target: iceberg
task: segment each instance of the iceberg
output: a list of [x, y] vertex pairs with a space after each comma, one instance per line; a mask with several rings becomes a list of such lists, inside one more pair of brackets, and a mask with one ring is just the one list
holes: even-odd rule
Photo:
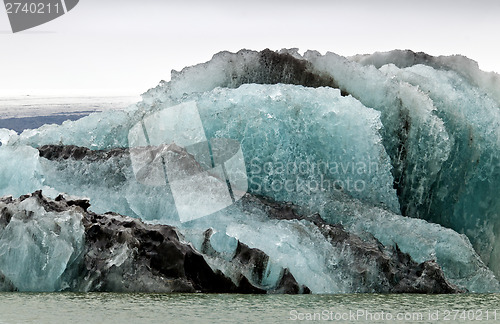
[[[0, 195], [18, 197], [41, 189], [48, 200], [67, 194], [91, 200], [89, 212], [104, 215], [108, 211], [142, 220], [149, 226], [174, 226], [179, 239], [205, 260], [204, 268], [229, 280], [227, 292], [244, 287], [266, 292], [350, 293], [355, 292], [499, 292], [500, 264], [499, 212], [500, 162], [500, 77], [480, 71], [475, 62], [461, 56], [435, 57], [406, 50], [347, 57], [308, 51], [301, 56], [296, 49], [275, 52], [242, 50], [237, 53], [219, 52], [208, 62], [172, 72], [171, 82], [164, 82], [142, 94], [142, 101], [124, 110], [95, 113], [81, 119], [17, 133], [0, 129]], [[155, 284], [124, 286], [139, 259], [129, 247], [116, 246], [103, 257], [109, 263], [87, 271], [98, 273], [104, 266], [107, 279], [88, 279], [86, 285], [72, 273], [73, 263], [85, 264], [89, 235], [87, 229], [82, 242], [68, 234], [50, 242], [55, 245], [67, 244], [65, 258], [58, 272], [13, 276], [11, 255], [0, 262], [3, 286], [26, 290], [115, 290], [120, 291], [149, 290]], [[197, 290], [201, 286], [181, 276], [182, 286], [168, 286], [161, 291]], [[58, 216], [40, 211], [36, 217], [51, 224]], [[36, 287], [30, 278], [44, 275], [48, 286]], [[36, 250], [48, 260], [57, 258], [48, 251]], [[421, 278], [424, 273], [435, 282], [430, 284]], [[149, 273], [144, 280], [160, 280]], [[42, 267], [38, 261], [28, 267]]]

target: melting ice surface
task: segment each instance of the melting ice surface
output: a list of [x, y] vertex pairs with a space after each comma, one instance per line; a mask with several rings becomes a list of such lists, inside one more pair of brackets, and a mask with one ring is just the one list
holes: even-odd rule
[[[209, 62], [173, 73], [171, 82], [163, 82], [143, 95], [143, 101], [125, 111], [101, 112], [60, 126], [48, 125], [18, 134], [0, 129], [0, 194], [17, 196], [41, 189], [54, 196], [60, 192], [89, 197], [95, 212], [111, 211], [153, 222], [175, 225], [198, 250], [202, 234], [208, 227], [215, 230], [211, 246], [228, 255], [234, 252], [236, 239], [269, 255], [271, 262], [267, 279], [271, 284], [278, 268], [288, 268], [300, 284], [306, 285], [315, 293], [368, 291], [338, 271], [338, 260], [347, 260], [354, 267], [355, 260], [331, 250], [323, 237], [304, 222], [271, 220], [246, 205], [238, 203], [201, 218], [182, 223], [171, 187], [140, 182], [130, 156], [116, 154], [104, 159], [55, 161], [40, 157], [37, 148], [47, 144], [83, 146], [94, 150], [135, 149], [131, 142], [131, 130], [144, 127], [147, 137], [165, 134], [164, 120], [150, 116], [162, 116], [161, 112], [189, 105], [197, 107], [205, 139], [230, 139], [240, 143], [248, 181], [248, 193], [298, 205], [305, 215], [317, 213], [328, 223], [342, 223], [348, 230], [361, 236], [372, 235], [386, 245], [396, 245], [418, 262], [434, 259], [439, 263], [450, 281], [473, 292], [500, 291], [496, 276], [500, 275], [500, 201], [497, 196], [500, 182], [500, 77], [481, 72], [474, 63], [463, 57], [434, 57], [408, 52], [394, 52], [346, 58], [330, 53], [323, 56], [315, 52], [306, 52], [303, 57], [291, 50], [278, 53], [245, 51], [218, 54]], [[82, 243], [78, 235], [49, 237], [43, 244], [58, 251], [53, 256], [66, 265]], [[26, 281], [18, 286], [33, 290], [33, 281], [16, 268], [26, 267], [17, 253], [0, 255], [0, 269], [4, 275], [18, 273], [11, 281]], [[15, 237], [27, 255], [33, 255], [33, 244], [4, 229], [0, 242], [4, 245]], [[42, 274], [52, 279], [41, 290], [62, 289], [56, 267]], [[191, 143], [205, 140], [192, 134]], [[58, 224], [62, 227], [72, 226], [74, 221]], [[212, 267], [231, 270], [213, 262]], [[191, 191], [187, 185], [182, 190]]]

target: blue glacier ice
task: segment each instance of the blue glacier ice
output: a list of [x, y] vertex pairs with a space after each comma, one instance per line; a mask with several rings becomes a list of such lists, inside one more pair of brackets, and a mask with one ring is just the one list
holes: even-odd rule
[[0, 270], [2, 277], [6, 278], [19, 291], [38, 291], [47, 292], [63, 290], [71, 286], [72, 282], [79, 270], [79, 265], [83, 256], [84, 240], [84, 231], [81, 212], [76, 208], [70, 211], [48, 212], [40, 205], [36, 198], [31, 197], [23, 200], [20, 204], [14, 207], [6, 205], [4, 201], [0, 201], [0, 207], [3, 216], [9, 215], [7, 225], [3, 217], [0, 227]]
[[[312, 223], [306, 221], [269, 219], [261, 207], [237, 200], [246, 192], [297, 207], [303, 215], [318, 215], [329, 224], [341, 223], [351, 232], [367, 239], [374, 237], [387, 246], [396, 246], [418, 262], [434, 260], [441, 266], [448, 280], [473, 292], [500, 291], [500, 233], [498, 189], [500, 185], [500, 77], [480, 71], [474, 62], [462, 57], [434, 57], [417, 53], [399, 51], [347, 58], [331, 53], [323, 55], [311, 50], [300, 56], [294, 49], [277, 52], [243, 50], [237, 53], [223, 52], [215, 55], [211, 61], [172, 73], [172, 78], [143, 94], [143, 100], [127, 109], [92, 114], [79, 120], [24, 131], [21, 135], [0, 129], [0, 196], [19, 196], [40, 189], [53, 198], [62, 192], [91, 199], [92, 211], [100, 213], [110, 211], [139, 218], [152, 223], [174, 225], [197, 250], [203, 250], [204, 234], [210, 228], [211, 255], [204, 256], [211, 267], [231, 276], [235, 265], [229, 261], [234, 254], [238, 241], [266, 253], [270, 259], [263, 283], [272, 288], [286, 267], [298, 282], [316, 293], [371, 292], [369, 283], [381, 280], [373, 269], [366, 269], [369, 279], [363, 284], [347, 270], [356, 264], [355, 256], [334, 249]], [[187, 147], [188, 152], [214, 158], [215, 153], [196, 143], [204, 143], [212, 150], [210, 139], [225, 139], [240, 144], [241, 154], [233, 163], [244, 163], [247, 181], [230, 188], [234, 204], [225, 208], [214, 188], [224, 188], [234, 174], [206, 163], [209, 170], [198, 181], [200, 193], [209, 186], [213, 200], [195, 204], [193, 182], [179, 182], [176, 188], [173, 180], [194, 176], [203, 165], [187, 164], [175, 171], [168, 159], [169, 154], [179, 154], [175, 146]], [[96, 153], [82, 158], [54, 158], [40, 156], [44, 145], [73, 145], [87, 148]], [[79, 243], [74, 234], [51, 239], [50, 244], [67, 244], [63, 253], [43, 253], [63, 265], [73, 262]], [[25, 290], [37, 290], [27, 273], [13, 277], [9, 259], [1, 257], [0, 272]], [[185, 219], [179, 206], [179, 191], [204, 217]], [[61, 269], [57, 276], [51, 272], [36, 275], [52, 278], [40, 290], [61, 290]], [[180, 133], [164, 126], [170, 123], [189, 130]], [[2, 235], [8, 238], [15, 234], [4, 231]], [[138, 177], [139, 169], [149, 172]]]

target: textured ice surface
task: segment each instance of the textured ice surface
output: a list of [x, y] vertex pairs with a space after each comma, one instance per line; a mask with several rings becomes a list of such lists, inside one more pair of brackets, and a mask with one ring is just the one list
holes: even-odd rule
[[12, 195], [16, 197], [41, 188], [43, 185], [43, 172], [40, 163], [38, 150], [28, 146], [0, 146], [0, 159], [1, 163], [0, 172], [0, 189], [3, 195]]
[[[69, 291], [160, 292], [178, 292], [299, 293], [312, 291], [302, 283], [310, 284], [314, 292], [333, 293], [348, 292], [455, 293], [464, 291], [449, 283], [435, 261], [417, 263], [409, 256], [390, 246], [384, 246], [373, 237], [364, 241], [346, 230], [340, 225], [328, 225], [316, 215], [304, 217], [288, 204], [277, 203], [248, 194], [228, 209], [204, 218], [203, 222], [191, 222], [180, 230], [167, 225], [146, 224], [140, 220], [112, 213], [98, 214], [88, 212], [89, 200], [59, 196], [55, 199], [48, 199], [39, 190], [14, 200], [10, 197], [0, 199], [0, 238], [4, 239], [0, 277], [0, 291], [57, 291], [63, 289]], [[251, 247], [240, 241], [239, 237], [263, 249]], [[210, 224], [219, 228], [206, 227]]]
[[[326, 196], [333, 191], [344, 191], [357, 198], [372, 204], [384, 206], [397, 213], [399, 209], [396, 193], [392, 186], [391, 165], [378, 133], [381, 126], [378, 112], [365, 107], [351, 97], [342, 97], [338, 90], [328, 88], [308, 89], [300, 86], [282, 85], [265, 86], [261, 85], [244, 85], [237, 89], [217, 89], [203, 94], [185, 97], [184, 102], [196, 102], [208, 138], [228, 138], [240, 141], [246, 163], [250, 192], [268, 196], [280, 201], [292, 201], [300, 205], [308, 205], [314, 195]], [[138, 182], [126, 158], [114, 156], [86, 167], [87, 162], [70, 160], [53, 163], [42, 159], [46, 177], [45, 184], [64, 191], [91, 197], [97, 211], [102, 212], [109, 209], [128, 215], [132, 208], [137, 215], [145, 219], [158, 219], [158, 209], [151, 207], [169, 202], [163, 186], [150, 186]], [[18, 141], [30, 143], [41, 136], [45, 138], [56, 135], [58, 128], [52, 127], [23, 133]], [[114, 134], [113, 142], [127, 141], [119, 137], [131, 122], [125, 121], [118, 115], [105, 123], [112, 129], [120, 127], [120, 131]], [[86, 146], [87, 138], [78, 139], [58, 132], [62, 139], [54, 144], [74, 144]], [[145, 208], [138, 206], [149, 199], [157, 202]], [[90, 116], [74, 123], [91, 122]], [[199, 134], [193, 133], [193, 141], [200, 141]], [[124, 204], [120, 197], [127, 197], [128, 203]]]
[[380, 68], [383, 72], [418, 87], [430, 97], [437, 108], [436, 115], [442, 119], [447, 127], [452, 145], [450, 156], [444, 163], [433, 184], [432, 190], [418, 210], [421, 217], [454, 229], [469, 236], [471, 241], [486, 263], [498, 273], [500, 269], [500, 248], [497, 238], [500, 233], [497, 225], [500, 208], [500, 200], [497, 193], [500, 185], [500, 111], [498, 103], [473, 86], [459, 74], [453, 71], [440, 71], [428, 66], [418, 65], [401, 70], [393, 65], [387, 65]]
[[483, 263], [471, 244], [467, 236], [459, 234], [451, 229], [419, 219], [404, 217], [380, 208], [366, 205], [344, 196], [338, 196], [327, 203], [323, 209], [318, 211], [326, 221], [333, 223], [342, 223], [348, 230], [361, 236], [369, 233], [385, 245], [391, 245], [397, 243], [401, 251], [410, 254], [415, 261], [420, 262], [427, 260], [434, 260], [438, 262], [450, 281], [460, 286], [467, 287], [470, 292], [499, 291], [500, 286], [492, 271]]
[[391, 158], [394, 169], [394, 184], [397, 189], [403, 214], [420, 217], [418, 208], [423, 204], [438, 173], [442, 167], [442, 163], [448, 159], [451, 145], [448, 132], [443, 122], [436, 114], [436, 109], [429, 97], [417, 88], [390, 78], [372, 66], [364, 67], [332, 53], [322, 56], [315, 52], [307, 52], [305, 55], [317, 69], [333, 74], [341, 87], [358, 99], [365, 105], [381, 112], [381, 119], [384, 127], [381, 132], [383, 139], [384, 146]]
[[308, 205], [311, 196], [318, 194], [322, 195], [337, 190], [344, 191], [357, 198], [373, 204], [381, 204], [394, 211], [400, 210], [395, 191], [392, 187], [391, 165], [378, 132], [381, 126], [378, 112], [367, 108], [351, 97], [342, 97], [339, 90], [328, 88], [308, 89], [300, 86], [280, 85], [271, 86], [251, 85], [243, 85], [235, 90], [217, 89], [200, 97], [195, 97], [209, 137], [226, 137], [236, 139], [241, 142], [243, 153], [247, 162], [247, 172], [249, 176], [250, 192], [271, 197], [279, 201], [291, 201], [300, 205]]
[[398, 50], [387, 52], [378, 52], [371, 55], [358, 55], [348, 58], [364, 65], [372, 65], [378, 68], [388, 64], [393, 64], [400, 68], [405, 68], [420, 64], [429, 66], [439, 70], [451, 70], [468, 80], [474, 86], [479, 88], [500, 103], [500, 75], [493, 72], [484, 72], [479, 69], [478, 63], [464, 56], [459, 55], [435, 57], [422, 52], [416, 53], [409, 50], [404, 51]]
[[[208, 227], [212, 227], [219, 231], [219, 237], [225, 233], [225, 246], [219, 243], [220, 252], [233, 253], [234, 248], [231, 244], [231, 238], [239, 240], [251, 247], [259, 249], [268, 254], [273, 262], [277, 267], [274, 271], [279, 271], [281, 267], [289, 269], [299, 283], [308, 286], [315, 293], [334, 293], [362, 291], [364, 287], [360, 287], [359, 283], [350, 281], [350, 273], [335, 270], [341, 258], [348, 262], [355, 262], [347, 255], [343, 255], [329, 244], [313, 224], [274, 220], [270, 221], [265, 213], [257, 206], [247, 206], [243, 209], [238, 205], [233, 205], [226, 211], [220, 212], [206, 219], [201, 219], [195, 224], [191, 224], [185, 229], [186, 233], [200, 231]], [[274, 284], [271, 279], [276, 276], [271, 267], [269, 276], [270, 284]], [[190, 239], [193, 234], [186, 236]], [[217, 246], [217, 242], [213, 245]]]
[[18, 205], [7, 205], [0, 199], [0, 209], [2, 209], [2, 215], [0, 223], [0, 273], [4, 276], [20, 291], [58, 291], [70, 288], [75, 277], [83, 251], [84, 241], [84, 229], [81, 221], [83, 216], [76, 207], [72, 211], [47, 212], [35, 197], [31, 197], [24, 200]]
[[[246, 165], [249, 192], [300, 206], [306, 214], [319, 213], [321, 217], [331, 223], [341, 222], [359, 235], [373, 235], [386, 245], [396, 244], [419, 262], [435, 258], [449, 279], [473, 291], [499, 291], [498, 283], [493, 274], [500, 274], [500, 234], [498, 189], [500, 185], [499, 75], [482, 73], [473, 62], [461, 57], [434, 57], [407, 52], [400, 52], [345, 58], [332, 53], [324, 55], [310, 51], [301, 56], [294, 50], [277, 53], [269, 51], [258, 52], [218, 53], [211, 61], [173, 73], [171, 82], [163, 82], [143, 95], [143, 101], [124, 111], [93, 114], [75, 122], [46, 126], [17, 135], [0, 130], [0, 195], [23, 194], [43, 187], [91, 198], [94, 211], [104, 212], [109, 210], [151, 221], [176, 225], [194, 233], [186, 236], [194, 241], [208, 228], [214, 229], [213, 247], [230, 254], [232, 238], [267, 253], [279, 267], [288, 267], [300, 283], [309, 286], [315, 292], [343, 292], [363, 290], [340, 273], [336, 274], [328, 260], [335, 259], [313, 230], [298, 221], [294, 223], [262, 219], [249, 221], [247, 215], [255, 212], [236, 205], [210, 216], [185, 224], [180, 223], [170, 186], [140, 182], [129, 157], [130, 131], [138, 125], [165, 136], [160, 116], [169, 116], [162, 112], [188, 105], [196, 105], [207, 139], [224, 138], [239, 141]], [[38, 158], [36, 149], [46, 144], [82, 146], [97, 152], [94, 157], [74, 158]], [[213, 174], [208, 179], [217, 183], [222, 177]], [[201, 140], [194, 133], [188, 136], [192, 142]], [[171, 142], [178, 142], [180, 138], [173, 136]], [[276, 277], [271, 269], [269, 278]], [[164, 178], [152, 177], [153, 182]]]

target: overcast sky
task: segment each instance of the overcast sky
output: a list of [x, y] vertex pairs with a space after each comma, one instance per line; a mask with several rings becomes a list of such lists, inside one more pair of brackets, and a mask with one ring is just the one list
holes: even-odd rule
[[113, 0], [80, 0], [79, 4], [67, 14], [51, 22], [24, 32], [12, 34], [5, 10], [0, 10], [0, 96], [11, 93], [41, 93], [139, 94], [154, 86], [162, 79], [169, 80], [170, 70], [207, 61], [217, 52], [223, 50], [236, 51], [242, 48], [259, 50], [298, 47], [301, 52], [310, 49], [335, 52], [342, 55], [350, 55], [397, 49], [410, 49], [436, 55], [462, 54], [477, 61], [483, 70], [500, 72], [500, 1], [462, 0], [445, 1], [433, 0], [406, 1], [402, 0], [288, 1], [217, 1]]

